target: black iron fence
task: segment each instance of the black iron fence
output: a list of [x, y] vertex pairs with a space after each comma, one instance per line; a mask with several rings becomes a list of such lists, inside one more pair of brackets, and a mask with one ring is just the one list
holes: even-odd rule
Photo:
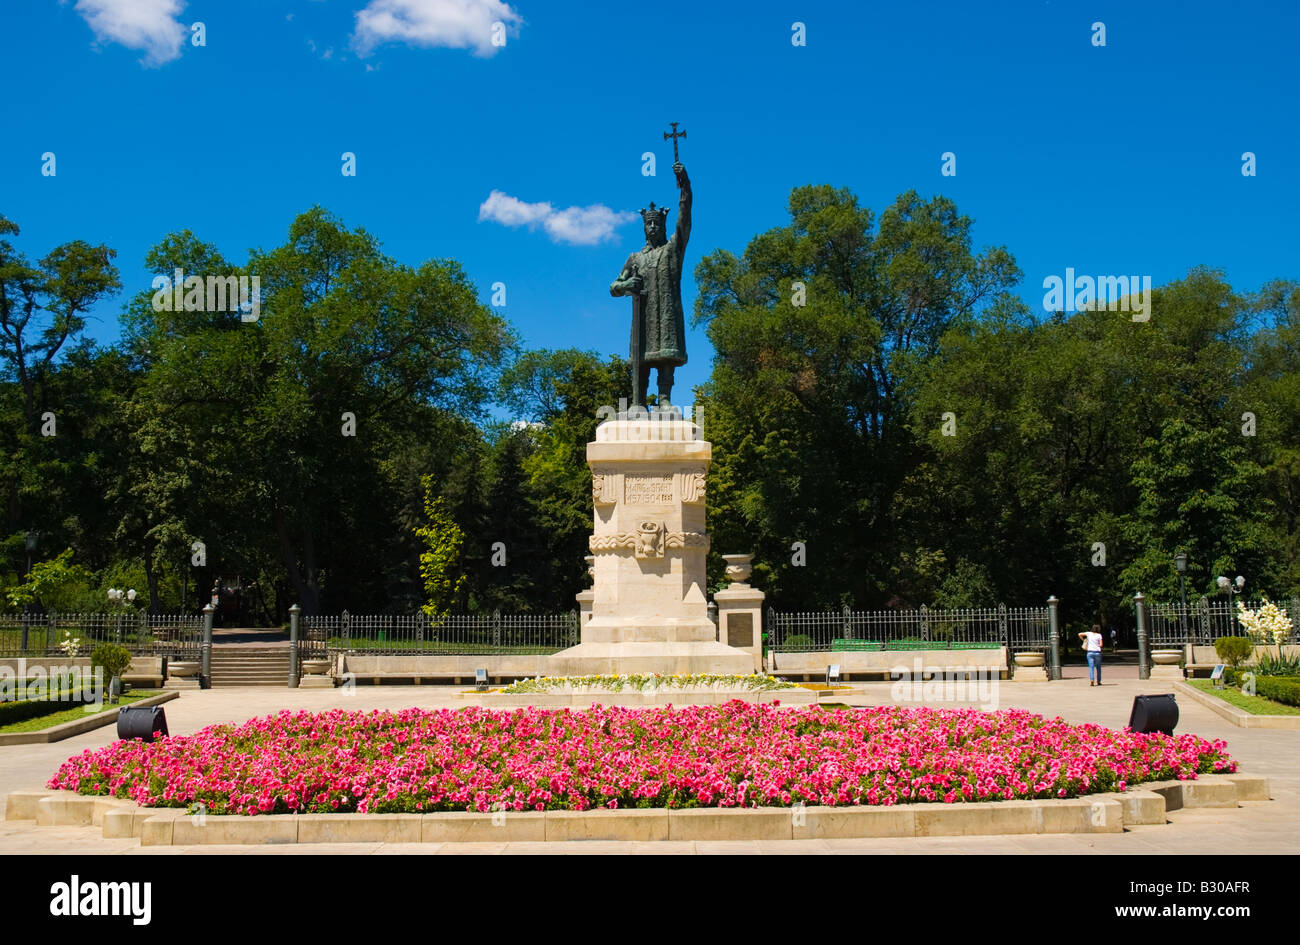
[[[1184, 605], [1180, 602], [1147, 602], [1145, 606], [1148, 642], [1151, 648], [1178, 646], [1187, 644], [1212, 645], [1215, 639], [1225, 636], [1249, 636], [1247, 630], [1239, 623], [1237, 605], [1222, 597], [1214, 598], [1203, 596]], [[1293, 597], [1287, 600], [1273, 602], [1291, 617], [1292, 629], [1284, 644], [1300, 643], [1296, 628], [1296, 618], [1300, 611], [1300, 597]], [[1264, 605], [1264, 601], [1244, 601], [1247, 610], [1256, 611]], [[1273, 644], [1275, 640], [1260, 641]]]
[[198, 614], [152, 614], [141, 611], [126, 610], [121, 612], [58, 614], [0, 614], [0, 657], [88, 657], [97, 645], [108, 642], [123, 645], [134, 656], [165, 656], [172, 660], [199, 660], [203, 634], [203, 616]]
[[1008, 652], [1046, 651], [1050, 645], [1050, 607], [1007, 607], [1001, 604], [994, 608], [932, 610], [924, 605], [914, 610], [853, 611], [846, 606], [840, 611], [796, 613], [768, 609], [765, 629], [768, 635], [767, 646], [779, 652], [983, 648], [1008, 647]]
[[304, 616], [299, 648], [301, 659], [326, 658], [331, 651], [378, 655], [427, 654], [463, 655], [472, 654], [549, 654], [579, 643], [579, 617], [577, 611], [554, 614], [454, 614], [432, 619], [422, 612], [411, 615], [355, 615], [345, 611], [337, 615]]

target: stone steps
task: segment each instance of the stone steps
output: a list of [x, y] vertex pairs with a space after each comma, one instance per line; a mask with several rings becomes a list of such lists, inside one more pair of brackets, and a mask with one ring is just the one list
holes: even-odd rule
[[228, 646], [214, 646], [211, 657], [211, 683], [212, 687], [257, 686], [275, 686], [286, 687], [290, 665], [290, 650], [286, 645], [281, 647], [232, 645]]

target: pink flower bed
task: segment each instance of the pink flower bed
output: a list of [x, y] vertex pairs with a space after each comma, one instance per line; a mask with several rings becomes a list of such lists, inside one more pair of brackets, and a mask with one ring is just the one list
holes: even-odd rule
[[437, 711], [284, 713], [154, 742], [124, 741], [67, 760], [47, 787], [132, 799], [146, 806], [177, 807], [202, 802], [210, 813], [486, 811], [642, 807], [841, 805], [1046, 798], [1125, 789], [1128, 784], [1237, 770], [1223, 743], [1185, 734], [1170, 738], [1068, 723], [1017, 710], [995, 712], [884, 706], [862, 710], [782, 709], [736, 701], [725, 705], [679, 708], [495, 711], [479, 708]]

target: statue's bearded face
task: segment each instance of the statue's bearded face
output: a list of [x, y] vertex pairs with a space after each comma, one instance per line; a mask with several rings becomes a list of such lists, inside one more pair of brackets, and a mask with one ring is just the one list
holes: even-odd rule
[[655, 247], [666, 244], [665, 228], [663, 221], [657, 217], [652, 216], [645, 219], [644, 226], [646, 241], [650, 246]]

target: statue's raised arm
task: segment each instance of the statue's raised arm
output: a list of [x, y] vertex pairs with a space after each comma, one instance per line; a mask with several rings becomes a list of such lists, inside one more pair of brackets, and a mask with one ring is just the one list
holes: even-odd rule
[[676, 225], [675, 238], [679, 252], [683, 252], [688, 241], [690, 233], [691, 221], [692, 194], [690, 181], [684, 166], [679, 162], [672, 165], [680, 192], [679, 207], [679, 214]]

